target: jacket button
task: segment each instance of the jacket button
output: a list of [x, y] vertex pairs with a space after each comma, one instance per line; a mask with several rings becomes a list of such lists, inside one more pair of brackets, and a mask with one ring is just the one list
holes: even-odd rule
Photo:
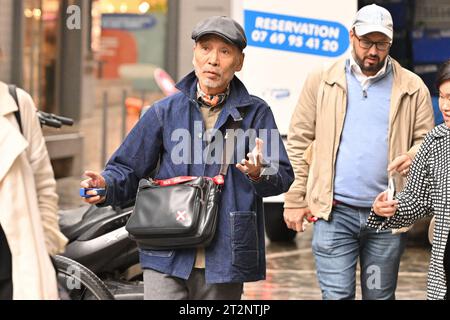
[[201, 133], [199, 133], [198, 136], [199, 139], [202, 139], [203, 134]]

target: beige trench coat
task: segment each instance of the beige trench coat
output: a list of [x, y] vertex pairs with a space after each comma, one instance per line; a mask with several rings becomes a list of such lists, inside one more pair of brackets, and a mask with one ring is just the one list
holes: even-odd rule
[[55, 272], [51, 263], [49, 256], [63, 251], [67, 240], [59, 231], [57, 213], [57, 205], [58, 197], [55, 191], [56, 184], [41, 129], [37, 118], [34, 104], [30, 96], [22, 90], [18, 89], [18, 93], [23, 131], [22, 135], [14, 115], [17, 108], [15, 101], [9, 94], [7, 85], [0, 82], [0, 223], [8, 241], [12, 256], [13, 299], [58, 299]]

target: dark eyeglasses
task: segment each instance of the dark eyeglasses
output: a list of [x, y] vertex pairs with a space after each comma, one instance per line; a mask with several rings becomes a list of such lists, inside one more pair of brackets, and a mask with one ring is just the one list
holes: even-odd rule
[[366, 49], [370, 49], [374, 44], [378, 50], [382, 51], [386, 51], [391, 46], [391, 42], [373, 42], [366, 39], [362, 39], [360, 38], [355, 34], [354, 34], [357, 39], [358, 39], [360, 47]]

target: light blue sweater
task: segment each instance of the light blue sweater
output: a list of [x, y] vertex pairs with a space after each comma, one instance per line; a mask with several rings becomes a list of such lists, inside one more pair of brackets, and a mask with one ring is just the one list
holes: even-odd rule
[[388, 178], [387, 172], [388, 160], [388, 142], [389, 114], [393, 81], [392, 66], [389, 64], [385, 73], [371, 83], [364, 92], [360, 83], [353, 74], [348, 65], [346, 72], [348, 90], [347, 103], [347, 109], [336, 162], [334, 186], [334, 198], [341, 202], [360, 207], [371, 207], [376, 196], [387, 188]]

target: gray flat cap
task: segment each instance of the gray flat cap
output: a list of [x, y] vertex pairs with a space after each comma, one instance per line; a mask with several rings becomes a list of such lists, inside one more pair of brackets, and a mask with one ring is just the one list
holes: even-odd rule
[[200, 37], [207, 34], [213, 34], [219, 36], [229, 42], [233, 44], [242, 50], [247, 46], [247, 39], [244, 31], [241, 25], [234, 20], [228, 17], [222, 16], [212, 16], [201, 21], [197, 24], [192, 33], [192, 39], [197, 42]]

